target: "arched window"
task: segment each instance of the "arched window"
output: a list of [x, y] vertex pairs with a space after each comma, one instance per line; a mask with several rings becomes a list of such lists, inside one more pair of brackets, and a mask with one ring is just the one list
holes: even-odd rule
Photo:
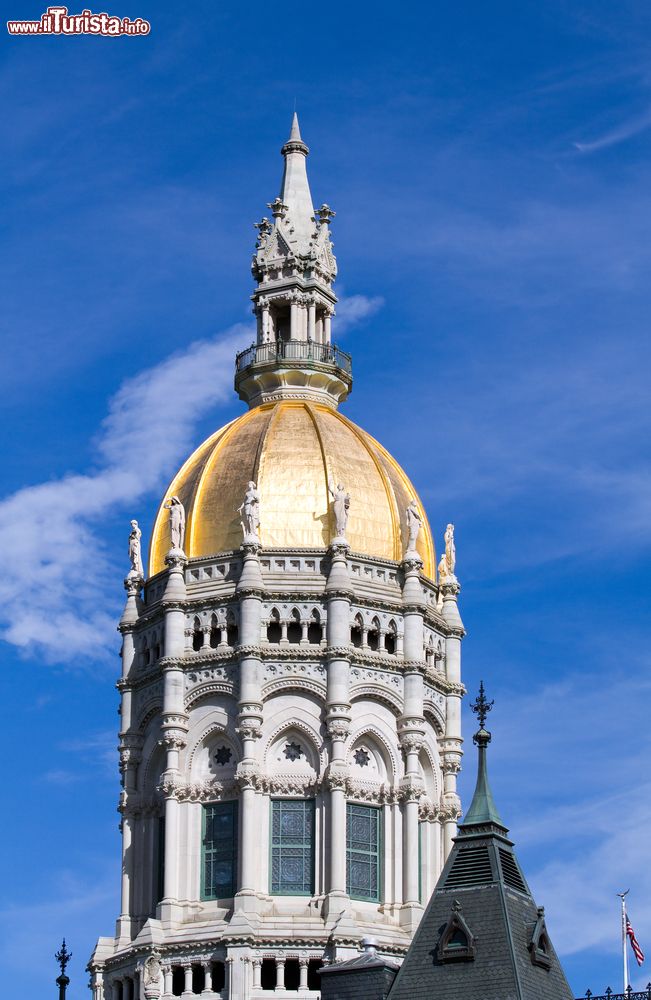
[[300, 614], [297, 609], [293, 609], [290, 616], [287, 632], [287, 638], [290, 643], [297, 644], [301, 642], [302, 632]]
[[353, 625], [351, 629], [351, 642], [354, 647], [359, 648], [363, 645], [363, 620], [361, 614], [356, 614]]
[[142, 650], [142, 661], [144, 665], [149, 665], [151, 661], [151, 651], [149, 648], [147, 637], [145, 637], [143, 641]]
[[374, 617], [371, 623], [371, 626], [368, 632], [368, 636], [367, 640], [369, 648], [374, 651], [378, 651], [379, 643], [380, 623], [378, 618]]
[[238, 643], [239, 633], [238, 626], [233, 613], [229, 608], [226, 618], [227, 626], [227, 642], [229, 646], [233, 647]]
[[215, 649], [219, 645], [220, 639], [220, 630], [218, 626], [217, 617], [214, 613], [211, 618], [210, 637], [210, 647]]
[[195, 616], [193, 626], [192, 647], [194, 651], [198, 651], [202, 649], [203, 645], [203, 634], [199, 618]]
[[393, 655], [396, 651], [397, 627], [395, 621], [390, 619], [385, 637], [385, 648], [386, 652]]
[[311, 614], [308, 629], [308, 641], [312, 644], [320, 644], [322, 635], [322, 631], [320, 617], [318, 610], [314, 609]]
[[270, 614], [267, 629], [267, 641], [270, 643], [280, 643], [282, 632], [279, 612], [274, 607]]

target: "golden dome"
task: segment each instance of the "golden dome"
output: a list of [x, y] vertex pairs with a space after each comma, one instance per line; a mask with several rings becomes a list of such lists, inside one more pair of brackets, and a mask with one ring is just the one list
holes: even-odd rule
[[[331, 407], [313, 402], [281, 401], [257, 406], [211, 435], [191, 456], [170, 484], [166, 496], [178, 495], [186, 510], [185, 550], [188, 557], [200, 557], [240, 548], [242, 537], [238, 508], [242, 502], [248, 481], [256, 481], [260, 497], [262, 547], [271, 548], [327, 548], [334, 532], [327, 482], [342, 483], [352, 497], [346, 536], [353, 552], [397, 561], [403, 558], [407, 536], [405, 511], [411, 499], [416, 499], [423, 521], [417, 544], [425, 574], [434, 579], [435, 565], [434, 546], [425, 512], [410, 481], [395, 460], [373, 438]], [[164, 570], [164, 557], [170, 547], [168, 511], [161, 506], [155, 521], [150, 550], [150, 574]]]

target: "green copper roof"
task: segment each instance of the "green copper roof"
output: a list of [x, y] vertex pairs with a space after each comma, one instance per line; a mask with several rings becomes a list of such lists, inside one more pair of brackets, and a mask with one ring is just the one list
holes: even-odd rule
[[462, 826], [473, 824], [494, 824], [506, 828], [497, 809], [488, 780], [486, 756], [487, 745], [490, 740], [490, 734], [482, 728], [474, 737], [479, 749], [477, 782], [471, 804], [462, 821]]

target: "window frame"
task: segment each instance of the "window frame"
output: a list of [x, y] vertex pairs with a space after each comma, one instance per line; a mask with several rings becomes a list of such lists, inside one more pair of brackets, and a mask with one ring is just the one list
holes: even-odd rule
[[[382, 807], [371, 804], [348, 801], [346, 805], [346, 891], [350, 898], [360, 901], [372, 903], [381, 903], [383, 895], [383, 862], [384, 848], [383, 811]], [[375, 853], [376, 877], [376, 883], [377, 889], [375, 895], [357, 893], [352, 891], [352, 887], [350, 879], [350, 868], [353, 852], [349, 843], [349, 820], [353, 810], [364, 810], [375, 817], [376, 825], [376, 847], [375, 852], [365, 852], [355, 851], [354, 854], [359, 857], [362, 853], [365, 857], [372, 857]]]
[[[234, 897], [238, 891], [239, 857], [239, 799], [230, 799], [206, 803], [202, 804], [201, 853], [200, 882], [200, 900], [205, 901], [215, 901], [221, 899], [229, 899]], [[217, 895], [214, 890], [208, 891], [206, 883], [206, 833], [208, 814], [208, 809], [225, 810], [229, 808], [232, 820], [232, 849], [231, 860], [232, 880], [230, 886], [232, 892], [228, 895]]]
[[[311, 897], [315, 895], [316, 852], [316, 799], [310, 798], [275, 797], [270, 799], [269, 825], [269, 892], [270, 896]], [[304, 816], [309, 808], [311, 815], [311, 831], [309, 841], [303, 836], [303, 850], [309, 846], [309, 890], [302, 890], [288, 891], [281, 889], [274, 891], [273, 866], [275, 849], [282, 851], [282, 836], [279, 843], [274, 845], [274, 812], [276, 808], [282, 809], [282, 803], [302, 803], [305, 808]], [[282, 880], [279, 880], [278, 886], [282, 886]]]

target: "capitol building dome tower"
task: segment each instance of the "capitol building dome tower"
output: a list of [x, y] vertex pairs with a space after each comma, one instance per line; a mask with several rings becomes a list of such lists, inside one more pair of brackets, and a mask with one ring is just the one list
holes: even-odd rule
[[283, 151], [284, 169], [280, 193], [261, 222], [252, 264], [257, 341], [236, 357], [235, 389], [249, 410], [210, 436], [184, 463], [164, 495], [152, 530], [147, 580], [141, 565], [139, 526], [132, 527], [126, 606], [119, 627], [123, 638], [120, 725], [122, 892], [115, 937], [100, 937], [89, 966], [94, 1000], [167, 1000], [174, 996], [253, 1000], [277, 993], [318, 998], [320, 965], [357, 955], [363, 938], [373, 936], [378, 953], [401, 961], [452, 846], [460, 810], [455, 784], [460, 765], [460, 645], [464, 632], [457, 606], [453, 525], [448, 525], [439, 570], [426, 511], [404, 471], [380, 444], [338, 411], [352, 389], [352, 358], [334, 345], [336, 263], [329, 233], [334, 213], [326, 204], [314, 210], [306, 170], [307, 151], [296, 116]]

